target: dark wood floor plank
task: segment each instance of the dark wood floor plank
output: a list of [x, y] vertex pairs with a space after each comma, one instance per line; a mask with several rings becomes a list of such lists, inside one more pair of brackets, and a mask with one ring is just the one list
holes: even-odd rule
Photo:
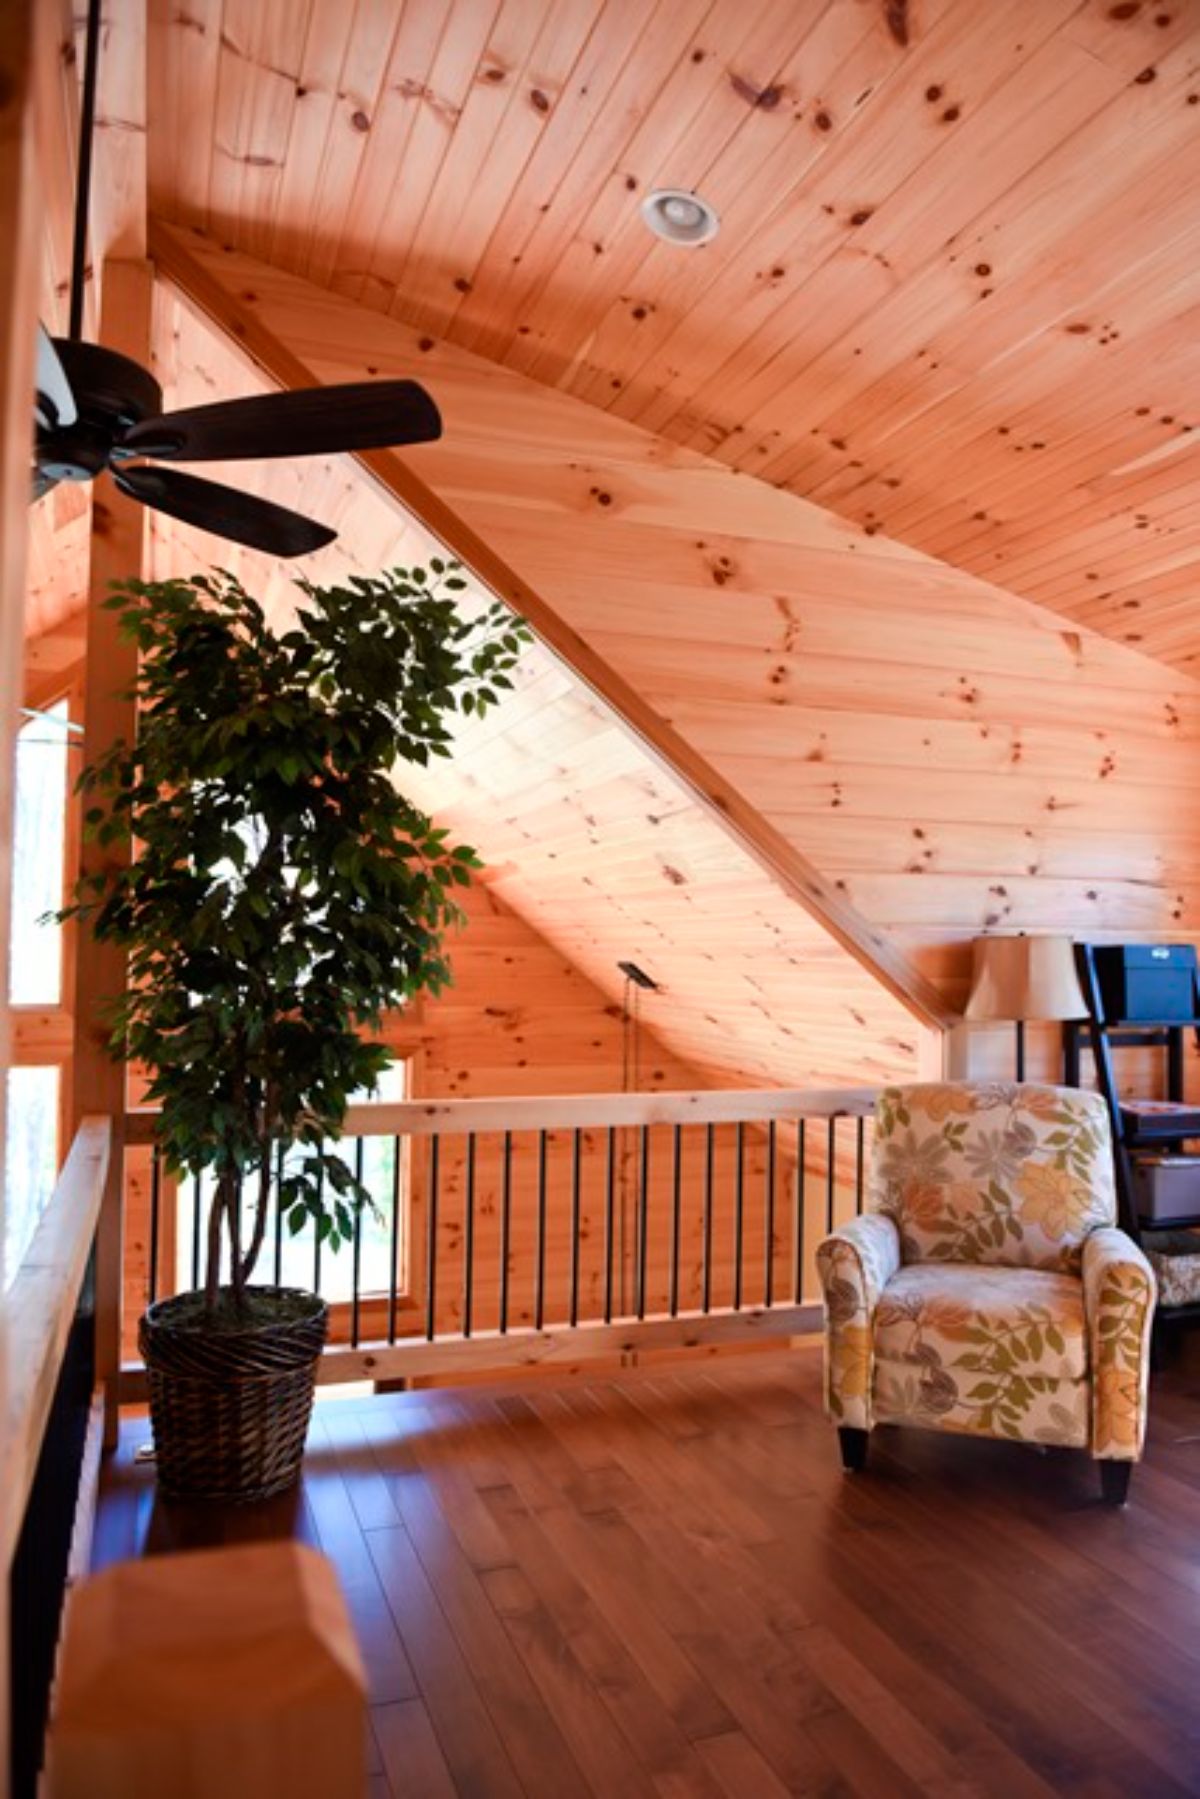
[[[581, 1637], [586, 1625], [572, 1629], [543, 1602], [541, 1585], [556, 1586], [555, 1571], [545, 1565], [534, 1571], [520, 1565], [491, 1571], [481, 1577], [512, 1642], [553, 1713], [593, 1794], [628, 1794], [639, 1799], [652, 1799], [655, 1790], [649, 1773], [611, 1712], [609, 1691], [596, 1681], [594, 1654]], [[532, 1571], [539, 1575], [538, 1586], [530, 1577]], [[494, 1496], [505, 1490], [490, 1489]]]
[[[433, 1486], [421, 1476], [410, 1440], [380, 1446], [380, 1465], [391, 1477], [404, 1527], [484, 1703], [529, 1799], [557, 1799], [565, 1792], [586, 1790], [586, 1785], [558, 1725], [519, 1658], [512, 1655], [505, 1628], [442, 1511]], [[515, 1566], [511, 1549], [500, 1565]]]
[[723, 1793], [730, 1799], [747, 1799], [751, 1794], [756, 1799], [786, 1799], [789, 1789], [785, 1787], [751, 1741], [739, 1731], [734, 1730], [700, 1741], [696, 1746]]
[[126, 1556], [289, 1535], [319, 1544], [337, 1566], [368, 1666], [374, 1705], [368, 1799], [537, 1794], [538, 1798], [777, 1799], [783, 1793], [875, 1799], [1179, 1799], [1200, 1787], [1200, 1441], [1200, 1335], [1154, 1381], [1148, 1451], [1124, 1513], [1097, 1504], [1095, 1469], [1085, 1457], [892, 1429], [876, 1433], [866, 1473], [845, 1478], [821, 1407], [819, 1354], [809, 1349], [575, 1382], [503, 1385], [324, 1401], [317, 1408], [302, 1488], [281, 1500], [233, 1510], [169, 1504], [156, 1498], [153, 1467], [132, 1459], [150, 1433], [144, 1416], [125, 1419], [119, 1451], [105, 1466], [93, 1551], [96, 1567]]
[[659, 1690], [658, 1683], [647, 1676], [647, 1660], [654, 1666], [654, 1651], [669, 1655], [672, 1647], [659, 1636], [647, 1650], [644, 1638], [655, 1638], [652, 1619], [636, 1622], [632, 1633], [616, 1630], [583, 1583], [578, 1561], [573, 1554], [561, 1555], [545, 1526], [567, 1508], [540, 1512], [535, 1520], [514, 1488], [491, 1488], [486, 1495], [499, 1524], [514, 1547], [522, 1578], [550, 1618], [646, 1771], [663, 1791], [687, 1781], [699, 1799], [716, 1799], [716, 1793], [683, 1728]]
[[485, 1703], [403, 1526], [394, 1526], [371, 1532], [368, 1542], [390, 1608], [401, 1632], [444, 1756], [458, 1790], [490, 1799], [515, 1799], [524, 1792]]
[[456, 1788], [424, 1704], [420, 1699], [413, 1699], [372, 1708], [372, 1724], [386, 1776], [387, 1791], [394, 1799], [456, 1799]]

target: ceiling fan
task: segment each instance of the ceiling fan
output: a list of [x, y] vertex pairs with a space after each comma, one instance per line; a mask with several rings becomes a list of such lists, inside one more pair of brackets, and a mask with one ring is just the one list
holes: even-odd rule
[[309, 553], [335, 540], [335, 530], [258, 496], [155, 463], [290, 457], [402, 446], [435, 440], [441, 435], [441, 417], [430, 395], [413, 380], [375, 381], [279, 392], [163, 413], [161, 387], [149, 372], [125, 356], [82, 339], [83, 284], [98, 50], [100, 0], [89, 0], [68, 338], [55, 340], [40, 326], [37, 357], [33, 496], [35, 501], [62, 481], [87, 481], [108, 468], [120, 490], [143, 504], [228, 539], [284, 558]]

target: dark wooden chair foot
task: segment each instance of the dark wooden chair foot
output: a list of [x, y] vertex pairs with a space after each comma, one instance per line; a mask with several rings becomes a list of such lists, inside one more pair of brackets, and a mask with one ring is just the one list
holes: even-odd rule
[[1126, 1503], [1133, 1463], [1127, 1461], [1100, 1460], [1099, 1465], [1102, 1494], [1104, 1503], [1115, 1506], [1122, 1506]]
[[838, 1427], [838, 1434], [843, 1468], [847, 1471], [860, 1471], [866, 1466], [869, 1437], [868, 1431], [854, 1427]]

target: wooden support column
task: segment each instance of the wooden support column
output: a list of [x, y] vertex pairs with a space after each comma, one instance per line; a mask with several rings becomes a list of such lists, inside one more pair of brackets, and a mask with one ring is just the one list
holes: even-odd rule
[[[38, 273], [37, 244], [38, 206], [34, 66], [35, 0], [0, 0], [0, 242], [5, 248], [0, 260], [0, 1408], [7, 1410], [11, 1374], [7, 1338], [9, 1322], [3, 1299], [5, 1287], [3, 1264], [7, 1071], [11, 1061], [8, 994], [12, 835], [12, 778], [22, 666], [30, 471], [30, 426], [34, 381]], [[9, 1683], [8, 1552], [0, 1569], [0, 1799], [9, 1793]], [[9, 1479], [0, 1480], [0, 1540], [9, 1545], [17, 1500]]]
[[[97, 1370], [106, 1392], [106, 1448], [116, 1442], [123, 1257], [123, 1154], [126, 1077], [124, 1066], [109, 1056], [103, 1005], [125, 989], [126, 953], [112, 944], [97, 944], [84, 924], [78, 935], [74, 987], [73, 1122], [88, 1114], [110, 1115], [114, 1121], [114, 1139], [98, 1235], [96, 1276]], [[115, 580], [142, 576], [147, 513], [142, 506], [120, 494], [108, 476], [102, 476], [95, 486], [89, 579], [84, 710], [84, 756], [89, 764], [117, 738], [132, 740], [136, 726], [135, 706], [126, 693], [136, 674], [136, 649], [120, 636], [116, 616], [103, 606]], [[152, 267], [144, 260], [106, 262], [102, 284], [101, 336], [103, 343], [145, 365], [149, 363], [153, 280]], [[128, 858], [126, 847], [117, 844], [103, 849], [86, 839], [81, 846], [80, 875], [98, 873]]]

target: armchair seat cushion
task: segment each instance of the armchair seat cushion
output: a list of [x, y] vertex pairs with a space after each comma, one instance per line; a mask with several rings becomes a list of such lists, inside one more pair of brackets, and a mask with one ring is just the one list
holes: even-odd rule
[[1040, 1374], [1055, 1380], [1083, 1378], [1087, 1374], [1088, 1354], [1082, 1282], [1076, 1277], [1039, 1270], [924, 1262], [901, 1268], [886, 1285], [875, 1314], [875, 1359], [953, 1370], [956, 1381], [970, 1374], [980, 1383], [995, 1375]]
[[875, 1314], [873, 1412], [876, 1421], [1074, 1447], [1088, 1443], [1088, 1347], [1082, 1281], [1044, 1270], [920, 1262], [901, 1269], [886, 1285]]

